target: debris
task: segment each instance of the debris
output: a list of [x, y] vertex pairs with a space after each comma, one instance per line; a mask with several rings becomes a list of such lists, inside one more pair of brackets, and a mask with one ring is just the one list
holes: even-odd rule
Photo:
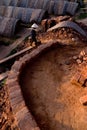
[[54, 19], [45, 19], [43, 20], [42, 20], [41, 24], [43, 28], [43, 29], [46, 33], [47, 29], [48, 29], [56, 25], [57, 21]]
[[65, 21], [61, 22], [57, 24], [51, 28], [47, 30], [48, 32], [51, 31], [56, 30], [56, 29], [65, 27], [74, 29], [75, 30], [82, 35], [87, 38], [86, 32], [77, 24], [75, 22], [69, 21]]
[[75, 41], [75, 38], [72, 38], [72, 41]]
[[76, 85], [79, 86], [80, 86], [79, 80], [81, 76], [80, 72], [76, 72], [76, 74], [72, 77], [71, 82], [71, 83]]
[[77, 84], [82, 87], [87, 87], [87, 74], [86, 70], [87, 70], [86, 66], [80, 68], [79, 69], [73, 77], [71, 81], [72, 83]]
[[78, 57], [77, 56], [73, 56], [73, 58], [75, 61]]
[[81, 64], [83, 62], [79, 59], [78, 59], [75, 61], [79, 64]]
[[85, 56], [85, 52], [86, 51], [82, 50], [79, 55], [79, 58]]
[[87, 95], [80, 97], [80, 99], [79, 100], [82, 105], [87, 105]]
[[84, 56], [83, 59], [85, 61], [87, 61], [87, 56]]

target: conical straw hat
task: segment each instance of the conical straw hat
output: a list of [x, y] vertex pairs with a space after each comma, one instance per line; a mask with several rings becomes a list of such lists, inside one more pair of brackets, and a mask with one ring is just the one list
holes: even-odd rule
[[38, 25], [35, 23], [30, 27], [34, 28], [38, 28]]

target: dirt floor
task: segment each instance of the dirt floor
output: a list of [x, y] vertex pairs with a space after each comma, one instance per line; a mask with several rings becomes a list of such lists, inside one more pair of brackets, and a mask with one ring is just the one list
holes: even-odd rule
[[78, 60], [74, 59], [74, 57], [79, 57], [80, 53], [84, 50], [84, 51], [87, 55], [87, 46], [83, 45], [80, 45], [76, 46], [61, 46], [51, 49], [50, 51], [39, 57], [30, 64], [28, 64], [21, 76], [21, 80], [20, 81], [26, 102], [28, 106], [35, 118], [37, 122], [41, 129], [42, 130], [87, 130], [87, 106], [84, 106], [80, 103], [79, 98], [84, 95], [87, 94], [87, 87], [82, 87], [80, 83], [79, 86], [77, 82], [78, 79], [75, 81], [77, 84], [74, 84], [73, 80], [72, 80], [76, 73], [77, 73], [82, 67], [85, 71], [87, 66], [86, 63], [87, 61], [81, 61], [81, 63], [78, 63]]
[[[26, 73], [22, 76], [25, 77], [22, 82], [27, 82], [26, 87], [25, 85], [26, 89], [29, 85], [29, 90], [27, 94], [28, 98], [30, 102], [29, 103], [26, 101], [34, 116], [41, 129], [42, 130], [85, 130], [87, 129], [86, 125], [87, 123], [86, 118], [87, 110], [86, 106], [81, 105], [79, 99], [79, 98], [85, 94], [86, 94], [86, 86], [85, 88], [81, 87], [81, 83], [80, 85], [72, 84], [72, 78], [77, 71], [81, 68], [85, 68], [87, 66], [82, 64], [85, 62], [85, 65], [87, 61], [80, 61], [73, 59], [73, 56], [78, 56], [83, 49], [87, 55], [87, 46], [86, 48], [87, 39], [83, 37], [73, 30], [68, 28], [68, 29], [63, 28], [59, 30], [56, 30], [58, 31], [47, 33], [49, 32], [42, 32], [38, 34], [38, 38], [42, 43], [46, 43], [51, 40], [57, 40], [64, 44], [69, 45], [74, 45], [72, 46], [62, 47], [56, 48], [45, 54], [36, 60], [34, 64], [33, 63], [30, 71], [26, 69]], [[3, 84], [1, 84], [0, 87], [0, 130], [18, 130], [17, 126], [16, 126], [9, 101], [9, 97], [8, 88]], [[26, 43], [21, 43], [23, 44], [16, 49], [18, 50], [24, 48], [29, 45], [27, 40]], [[82, 24], [81, 26], [87, 31], [87, 27]]]

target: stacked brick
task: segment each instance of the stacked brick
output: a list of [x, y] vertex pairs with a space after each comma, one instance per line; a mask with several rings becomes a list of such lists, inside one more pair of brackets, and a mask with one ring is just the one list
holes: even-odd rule
[[10, 94], [10, 100], [13, 112], [14, 115], [17, 122], [18, 126], [20, 129], [21, 130], [40, 130], [36, 122], [30, 112], [27, 106], [26, 106], [24, 98], [22, 92], [21, 88], [20, 83], [19, 83], [22, 70], [23, 70], [27, 63], [28, 61], [28, 63], [32, 61], [30, 60], [32, 60], [37, 56], [38, 56], [42, 53], [46, 51], [54, 46], [56, 46], [58, 44], [55, 40], [55, 42], [53, 41], [47, 44], [44, 44], [40, 46], [36, 49], [31, 52], [30, 54], [26, 54], [24, 57], [20, 58], [20, 60], [15, 62], [15, 63], [12, 67], [11, 71], [10, 71], [6, 85], [8, 86]]

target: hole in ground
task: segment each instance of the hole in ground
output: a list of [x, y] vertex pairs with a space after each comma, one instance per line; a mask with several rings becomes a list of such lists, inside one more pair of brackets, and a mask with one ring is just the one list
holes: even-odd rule
[[[24, 97], [27, 106], [31, 112], [35, 119], [41, 130], [87, 130], [87, 108], [81, 105], [79, 101], [79, 98], [86, 93], [85, 89], [79, 86], [77, 86], [71, 83], [71, 79], [76, 72], [78, 67], [77, 64], [73, 64], [71, 59], [70, 58], [74, 56], [74, 55], [78, 55], [81, 50], [85, 48], [86, 50], [87, 48], [86, 47], [80, 48], [82, 47], [73, 47], [67, 46], [69, 47], [63, 47], [61, 48], [57, 47], [46, 52], [35, 59], [30, 63], [27, 64], [23, 69], [19, 77], [20, 83]], [[66, 61], [70, 63], [71, 64], [66, 64]]]

